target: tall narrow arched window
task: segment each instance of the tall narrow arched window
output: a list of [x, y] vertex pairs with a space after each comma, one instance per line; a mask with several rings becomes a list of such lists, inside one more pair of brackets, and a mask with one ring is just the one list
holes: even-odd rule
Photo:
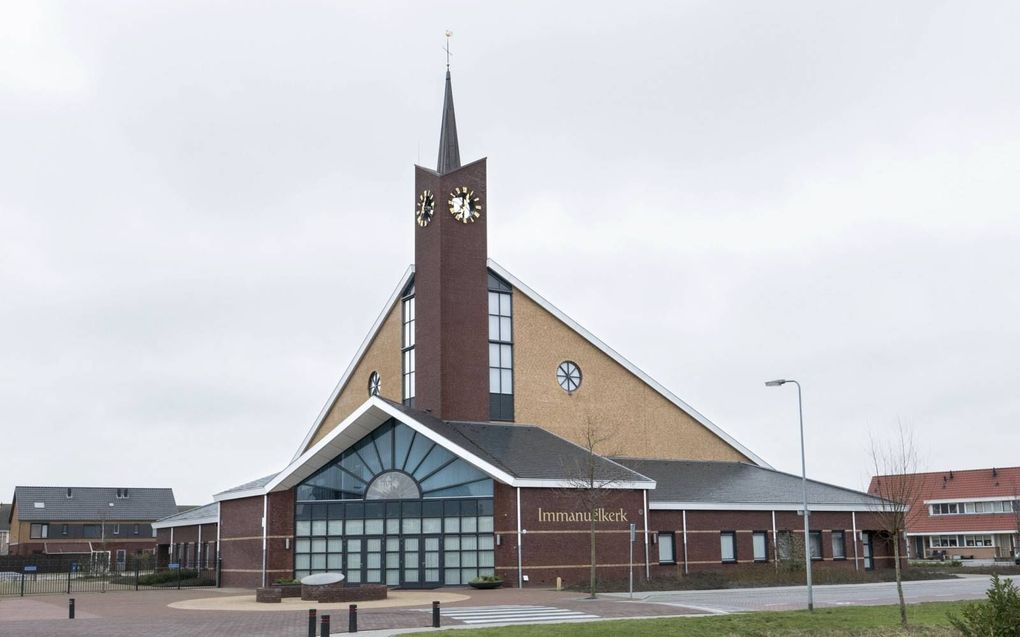
[[404, 405], [413, 407], [415, 403], [415, 298], [415, 289], [413, 281], [404, 291], [401, 303], [402, 329], [402, 345], [401, 349], [402, 363], [402, 401]]
[[512, 288], [508, 283], [490, 272], [488, 276], [488, 324], [489, 342], [490, 418], [494, 420], [512, 421], [514, 417], [513, 392], [513, 344], [512, 321]]

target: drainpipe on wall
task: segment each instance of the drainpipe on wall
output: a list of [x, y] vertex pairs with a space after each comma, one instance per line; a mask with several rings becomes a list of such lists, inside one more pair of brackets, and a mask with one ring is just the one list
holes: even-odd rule
[[650, 511], [648, 507], [648, 500], [647, 489], [643, 490], [644, 506], [644, 546], [646, 575], [646, 581], [650, 579], [649, 537], [649, 523]]
[[267, 583], [266, 579], [267, 573], [267, 554], [268, 506], [268, 494], [264, 495], [262, 525], [263, 529], [262, 534], [262, 587], [266, 587]]
[[199, 572], [201, 570], [201, 566], [203, 554], [202, 531], [202, 526], [200, 523], [198, 526], [198, 537], [196, 549], [196, 567]]
[[860, 565], [859, 566], [858, 549], [858, 535], [856, 521], [856, 512], [852, 512], [852, 527], [854, 551], [854, 556], [855, 570], [859, 571]]
[[216, 543], [214, 556], [215, 560], [216, 586], [218, 589], [221, 585], [221, 553], [220, 549], [221, 543], [222, 514], [220, 505], [217, 505], [217, 524]]
[[778, 536], [776, 518], [776, 513], [774, 509], [771, 513], [772, 521], [773, 547], [773, 560], [778, 568], [779, 557], [778, 550]]
[[522, 531], [521, 508], [521, 491], [519, 486], [516, 489], [517, 521], [517, 551], [518, 573], [518, 585], [519, 589], [523, 589], [523, 570], [522, 547]]
[[689, 574], [688, 551], [687, 524], [687, 514], [686, 510], [682, 510], [683, 530], [683, 540], [684, 562], [684, 571], [685, 575]]

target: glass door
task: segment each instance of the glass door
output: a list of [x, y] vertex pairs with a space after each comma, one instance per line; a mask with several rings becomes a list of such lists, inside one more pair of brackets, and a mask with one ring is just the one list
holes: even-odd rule
[[424, 587], [439, 587], [442, 583], [440, 553], [441, 549], [440, 536], [423, 536], [422, 567], [423, 567], [422, 578], [422, 583]]
[[382, 560], [383, 556], [382, 552], [383, 544], [383, 538], [365, 538], [365, 554], [364, 558], [365, 568], [365, 582], [370, 583], [382, 583], [383, 579]]
[[421, 570], [420, 559], [421, 537], [404, 537], [402, 541], [403, 548], [402, 552], [403, 564], [403, 578], [401, 583], [404, 587], [411, 588], [418, 588], [422, 587], [420, 571]]

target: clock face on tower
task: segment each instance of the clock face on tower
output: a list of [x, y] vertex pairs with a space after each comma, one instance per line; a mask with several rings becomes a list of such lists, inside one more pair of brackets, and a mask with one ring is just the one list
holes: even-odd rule
[[480, 217], [482, 207], [479, 200], [469, 188], [465, 187], [457, 187], [451, 194], [449, 202], [449, 208], [452, 215], [459, 221], [463, 223], [469, 223], [473, 222]]
[[431, 191], [426, 189], [420, 194], [416, 210], [416, 220], [419, 226], [424, 227], [428, 225], [434, 216], [435, 208], [435, 198]]

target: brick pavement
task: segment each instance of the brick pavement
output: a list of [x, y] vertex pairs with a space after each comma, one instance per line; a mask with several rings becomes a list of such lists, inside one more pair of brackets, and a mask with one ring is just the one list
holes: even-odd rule
[[[76, 620], [67, 620], [67, 596], [57, 595], [20, 598], [0, 598], [0, 637], [172, 637], [214, 635], [218, 637], [307, 637], [307, 608], [297, 612], [242, 612], [181, 610], [167, 607], [171, 602], [221, 595], [251, 594], [251, 591], [223, 589], [219, 591], [205, 589], [185, 591], [141, 591], [76, 594]], [[469, 607], [509, 604], [530, 604], [554, 606], [604, 617], [627, 617], [682, 614], [685, 609], [610, 598], [586, 601], [581, 594], [539, 590], [517, 590], [477, 591], [467, 588], [456, 588], [471, 598], [448, 605]], [[359, 609], [359, 629], [367, 630], [430, 626], [430, 614], [412, 609]], [[341, 633], [347, 629], [347, 613], [332, 611], [333, 633]], [[457, 620], [444, 618], [444, 625], [460, 624]]]

